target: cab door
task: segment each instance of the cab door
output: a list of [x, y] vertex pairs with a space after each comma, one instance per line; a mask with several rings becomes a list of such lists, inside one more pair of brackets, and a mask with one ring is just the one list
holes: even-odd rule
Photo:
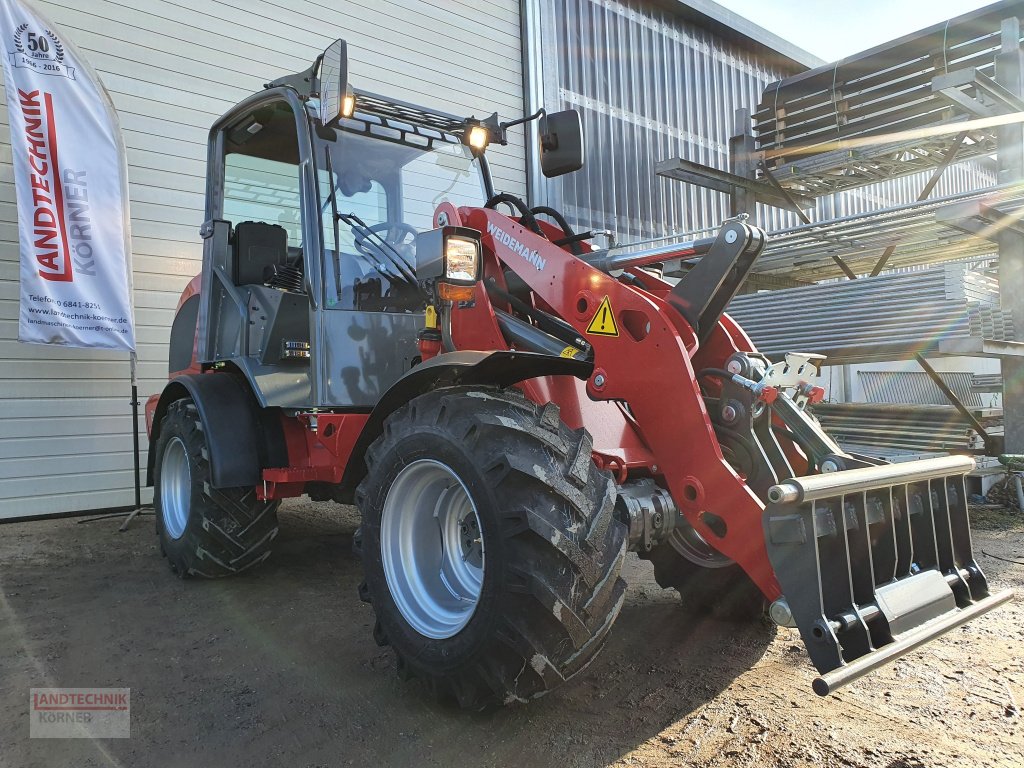
[[314, 407], [317, 403], [316, 309], [321, 290], [319, 217], [310, 191], [314, 182], [310, 150], [309, 124], [302, 103], [290, 88], [274, 88], [246, 100], [218, 122], [211, 131], [208, 164], [206, 219], [202, 232], [204, 239], [203, 297], [199, 325], [199, 353], [202, 363], [233, 362], [248, 377], [261, 405], [294, 408]]

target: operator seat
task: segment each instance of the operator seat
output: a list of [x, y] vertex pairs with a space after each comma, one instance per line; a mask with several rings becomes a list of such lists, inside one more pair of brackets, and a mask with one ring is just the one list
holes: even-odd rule
[[262, 222], [247, 221], [237, 224], [234, 230], [233, 254], [234, 282], [239, 286], [255, 284], [262, 285], [280, 268], [288, 265], [288, 238], [287, 231], [279, 225]]

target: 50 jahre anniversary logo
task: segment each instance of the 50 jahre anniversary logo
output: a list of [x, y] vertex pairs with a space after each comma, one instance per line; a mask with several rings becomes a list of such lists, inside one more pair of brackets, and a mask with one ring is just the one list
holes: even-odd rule
[[63, 44], [60, 39], [52, 30], [38, 27], [26, 22], [19, 25], [13, 35], [13, 51], [7, 51], [13, 67], [30, 68], [41, 74], [64, 76], [74, 80], [75, 69], [64, 64], [65, 53]]

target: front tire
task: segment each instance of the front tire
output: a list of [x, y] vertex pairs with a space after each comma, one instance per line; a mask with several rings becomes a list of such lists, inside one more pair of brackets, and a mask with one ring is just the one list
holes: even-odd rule
[[272, 542], [278, 532], [277, 513], [279, 502], [258, 501], [255, 488], [212, 489], [209, 485], [210, 473], [208, 444], [197, 408], [191, 399], [185, 398], [171, 403], [161, 423], [160, 434], [155, 447], [154, 503], [157, 533], [161, 549], [173, 572], [182, 578], [197, 576], [212, 578], [236, 574], [262, 563], [270, 555]]
[[686, 609], [710, 615], [724, 621], [752, 621], [764, 616], [767, 605], [762, 593], [741, 567], [712, 548], [691, 527], [673, 532], [670, 540], [653, 548], [648, 552], [640, 552], [639, 556], [652, 562], [655, 578], [660, 587], [677, 590]]
[[383, 434], [367, 452], [368, 474], [355, 495], [363, 518], [357, 541], [366, 579], [359, 595], [372, 603], [377, 619], [374, 635], [379, 644], [393, 647], [400, 676], [421, 678], [439, 699], [477, 710], [493, 705], [524, 701], [541, 696], [583, 670], [597, 655], [623, 603], [625, 584], [619, 576], [626, 549], [626, 528], [614, 518], [615, 491], [610, 475], [592, 465], [590, 436], [583, 430], [571, 431], [561, 422], [557, 405], [538, 406], [515, 390], [451, 388], [420, 395], [387, 418]]

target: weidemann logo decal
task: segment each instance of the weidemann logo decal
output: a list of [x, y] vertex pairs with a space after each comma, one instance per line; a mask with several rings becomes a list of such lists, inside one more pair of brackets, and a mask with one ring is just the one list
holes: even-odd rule
[[544, 270], [546, 266], [546, 259], [540, 256], [536, 250], [532, 250], [508, 233], [496, 226], [492, 222], [488, 222], [487, 227], [487, 232], [504, 245], [515, 252], [540, 271]]

